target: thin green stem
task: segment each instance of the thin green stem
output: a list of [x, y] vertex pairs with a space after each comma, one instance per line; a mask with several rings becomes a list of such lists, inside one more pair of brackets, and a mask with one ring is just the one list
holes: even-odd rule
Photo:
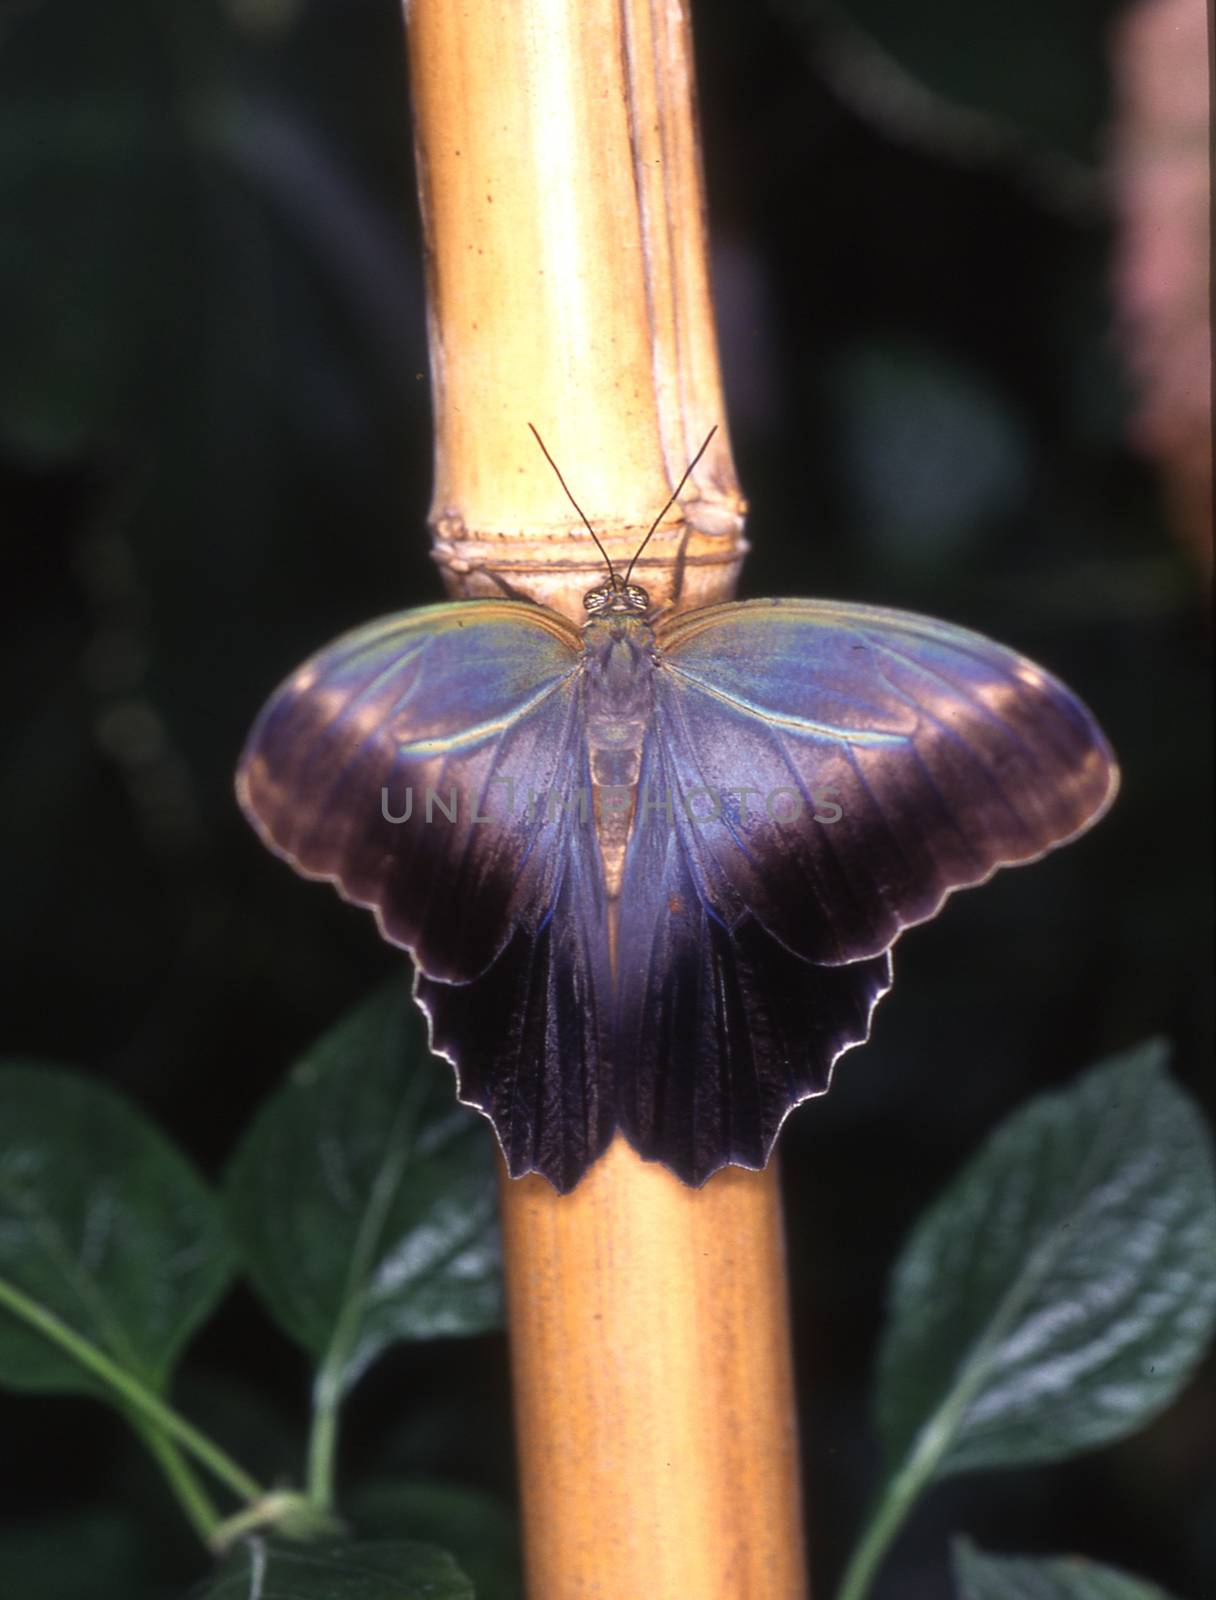
[[222, 1555], [240, 1538], [265, 1528], [270, 1528], [284, 1537], [302, 1541], [340, 1534], [345, 1531], [345, 1525], [329, 1513], [321, 1510], [306, 1496], [293, 1491], [272, 1491], [259, 1502], [246, 1508], [217, 1525], [210, 1542], [214, 1552]]
[[163, 1470], [184, 1513], [202, 1542], [210, 1548], [222, 1519], [203, 1486], [176, 1444], [147, 1419], [132, 1411], [128, 1415], [128, 1420], [143, 1439]]
[[0, 1278], [0, 1305], [32, 1327], [111, 1388], [122, 1401], [186, 1450], [237, 1496], [248, 1501], [258, 1500], [265, 1492], [260, 1484], [220, 1448], [155, 1395], [143, 1383], [57, 1317], [5, 1280]]
[[339, 1415], [342, 1398], [342, 1390], [337, 1371], [330, 1371], [328, 1361], [318, 1374], [314, 1389], [314, 1406], [308, 1449], [306, 1488], [309, 1499], [318, 1507], [328, 1509], [333, 1504]]
[[1101, 1166], [1104, 1142], [1096, 1139], [1074, 1180], [1065, 1213], [1025, 1257], [1020, 1270], [1000, 1300], [982, 1336], [963, 1365], [953, 1387], [919, 1433], [909, 1457], [887, 1484], [873, 1516], [865, 1527], [842, 1580], [836, 1600], [863, 1600], [892, 1542], [921, 1492], [928, 1486], [956, 1436], [969, 1406], [991, 1374], [991, 1366], [1004, 1340], [1039, 1285], [1044, 1281], [1060, 1252], [1067, 1248], [1069, 1222], [1092, 1187], [1094, 1170]]
[[864, 1600], [891, 1544], [915, 1502], [932, 1477], [953, 1432], [953, 1425], [939, 1426], [942, 1420], [940, 1412], [921, 1436], [916, 1449], [887, 1485], [875, 1513], [866, 1526], [850, 1560], [837, 1595], [837, 1600]]
[[314, 1382], [313, 1415], [308, 1447], [307, 1496], [319, 1510], [328, 1511], [333, 1507], [340, 1406], [347, 1388], [346, 1371], [358, 1332], [369, 1273], [402, 1175], [412, 1155], [413, 1137], [426, 1086], [426, 1076], [419, 1073], [396, 1116], [385, 1146], [386, 1158], [371, 1188], [351, 1253], [341, 1307], [330, 1342]]
[[916, 1500], [933, 1479], [942, 1460], [954, 1440], [969, 1405], [989, 1374], [988, 1360], [1018, 1308], [1024, 1293], [1016, 1283], [943, 1402], [920, 1430], [911, 1453], [885, 1487], [876, 1510], [863, 1531], [838, 1591], [837, 1600], [863, 1600], [890, 1546]]

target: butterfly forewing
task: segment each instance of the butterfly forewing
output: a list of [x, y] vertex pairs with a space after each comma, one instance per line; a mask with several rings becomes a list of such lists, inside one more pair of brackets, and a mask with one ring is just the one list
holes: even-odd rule
[[657, 635], [663, 664], [656, 676], [656, 730], [683, 785], [702, 791], [677, 807], [700, 888], [710, 906], [729, 926], [746, 912], [795, 953], [820, 964], [843, 964], [879, 955], [908, 926], [934, 915], [949, 891], [981, 882], [1000, 866], [1032, 860], [1090, 825], [1113, 798], [1118, 770], [1095, 720], [1066, 688], [1024, 658], [978, 635], [921, 617], [879, 608], [798, 601], [758, 601], [714, 607], [676, 619]]
[[529, 605], [488, 601], [424, 608], [357, 629], [309, 661], [273, 695], [251, 733], [237, 779], [241, 804], [267, 843], [305, 874], [330, 880], [353, 902], [375, 909], [385, 937], [411, 950], [426, 973], [445, 980], [471, 978], [491, 964], [517, 925], [548, 916], [557, 898], [564, 853], [553, 845], [546, 796], [576, 771], [581, 747], [578, 681], [579, 635], [554, 614]]

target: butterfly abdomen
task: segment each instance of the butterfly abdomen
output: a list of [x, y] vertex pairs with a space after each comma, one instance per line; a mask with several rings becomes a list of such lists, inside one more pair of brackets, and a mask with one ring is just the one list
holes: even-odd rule
[[584, 628], [585, 708], [594, 818], [607, 892], [613, 898], [619, 891], [626, 849], [634, 826], [643, 746], [653, 715], [654, 638], [651, 628], [639, 618], [617, 617], [589, 622]]

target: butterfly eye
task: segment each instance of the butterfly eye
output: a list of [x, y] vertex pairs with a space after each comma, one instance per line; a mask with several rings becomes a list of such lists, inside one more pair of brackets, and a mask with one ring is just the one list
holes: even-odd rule
[[650, 606], [649, 594], [642, 586], [617, 582], [598, 586], [590, 590], [583, 596], [584, 609], [593, 616], [606, 611], [621, 614], [645, 612]]

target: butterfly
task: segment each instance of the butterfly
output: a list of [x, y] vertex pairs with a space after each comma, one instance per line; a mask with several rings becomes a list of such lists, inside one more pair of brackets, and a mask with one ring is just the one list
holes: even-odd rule
[[[346, 900], [373, 910], [382, 936], [414, 957], [414, 998], [428, 1018], [432, 1048], [455, 1067], [459, 1098], [493, 1122], [510, 1174], [540, 1173], [565, 1193], [617, 1134], [694, 1186], [726, 1164], [761, 1168], [789, 1111], [828, 1088], [835, 1059], [867, 1038], [875, 1005], [892, 985], [891, 947], [904, 929], [933, 917], [953, 890], [983, 883], [999, 867], [1032, 861], [1088, 828], [1112, 802], [1119, 778], [1113, 754], [1092, 715], [1066, 687], [1024, 657], [971, 631], [897, 609], [817, 600], [754, 599], [658, 617], [632, 572], [645, 540], [623, 574], [613, 568], [584, 598], [584, 626], [527, 599], [484, 599], [424, 606], [355, 628], [306, 662], [272, 696], [255, 722], [237, 772], [238, 801], [267, 846], [305, 876], [331, 882]], [[677, 498], [708, 438], [650, 532]]]

